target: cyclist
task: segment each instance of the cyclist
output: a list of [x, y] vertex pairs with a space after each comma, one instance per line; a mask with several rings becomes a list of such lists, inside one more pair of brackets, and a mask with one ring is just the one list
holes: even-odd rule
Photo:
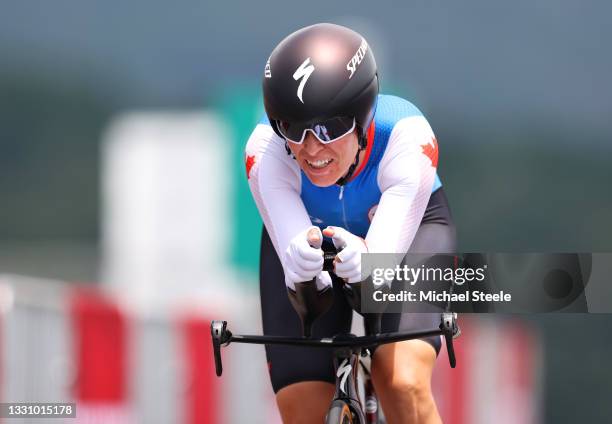
[[[300, 321], [287, 296], [287, 289], [294, 290], [296, 284], [314, 279], [319, 290], [331, 286], [334, 291], [334, 304], [315, 324], [313, 337], [327, 337], [350, 331], [352, 311], [342, 294], [341, 285], [360, 282], [361, 253], [370, 252], [453, 252], [455, 248], [455, 231], [442, 185], [437, 175], [438, 151], [437, 141], [427, 121], [416, 107], [402, 98], [379, 94], [378, 71], [370, 46], [362, 36], [348, 28], [331, 24], [317, 24], [299, 30], [282, 40], [272, 52], [264, 68], [263, 91], [266, 116], [255, 128], [246, 145], [246, 164], [249, 186], [265, 225], [262, 233], [260, 267], [260, 288], [264, 334], [301, 336]], [[439, 336], [379, 346], [373, 354], [371, 371], [374, 385], [388, 423], [432, 423], [441, 421], [431, 392], [431, 375], [441, 344]], [[330, 351], [289, 346], [267, 346], [266, 351], [271, 381], [284, 423], [311, 423], [323, 421], [334, 392], [333, 362]], [[439, 325], [439, 314], [383, 314], [382, 332], [402, 331]], [[312, 226], [322, 229], [325, 236], [342, 249], [336, 258], [334, 275], [323, 271], [322, 250], [306, 238]]]

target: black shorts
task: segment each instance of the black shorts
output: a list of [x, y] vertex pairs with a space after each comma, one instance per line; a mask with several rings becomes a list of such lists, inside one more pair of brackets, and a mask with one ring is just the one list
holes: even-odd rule
[[[263, 334], [299, 337], [302, 335], [301, 324], [297, 314], [290, 303], [287, 294], [282, 266], [267, 232], [264, 227], [261, 243], [260, 272], [260, 288], [263, 328]], [[332, 349], [276, 345], [266, 347], [266, 353], [272, 386], [275, 393], [285, 386], [302, 381], [322, 381], [334, 383], [333, 354]], [[454, 253], [456, 246], [456, 236], [447, 202], [442, 187], [432, 194], [422, 221], [409, 251], [417, 253], [421, 252]], [[330, 309], [314, 323], [313, 337], [330, 337], [337, 334], [350, 332], [353, 312], [344, 297], [341, 287], [342, 283], [337, 277], [333, 276], [334, 288], [334, 303]], [[407, 331], [439, 325], [440, 315], [436, 313], [383, 314], [381, 326], [382, 332]], [[441, 345], [440, 336], [423, 338], [439, 352]]]

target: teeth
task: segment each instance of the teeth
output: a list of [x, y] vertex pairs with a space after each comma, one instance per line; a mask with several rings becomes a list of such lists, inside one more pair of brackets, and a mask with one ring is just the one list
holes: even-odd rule
[[323, 160], [319, 160], [311, 162], [312, 161], [307, 161], [307, 163], [311, 166], [315, 168], [322, 168], [328, 165], [332, 160], [333, 159], [327, 159]]

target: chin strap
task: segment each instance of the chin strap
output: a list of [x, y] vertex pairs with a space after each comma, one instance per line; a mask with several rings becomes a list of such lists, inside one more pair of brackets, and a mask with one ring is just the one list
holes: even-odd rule
[[292, 152], [288, 146], [288, 143], [285, 139], [285, 147], [287, 154], [293, 158], [294, 160], [296, 159]]
[[360, 136], [358, 142], [358, 149], [353, 164], [349, 168], [347, 173], [336, 182], [336, 185], [341, 186], [345, 185], [350, 179], [353, 175], [359, 163], [359, 156], [361, 152], [366, 149], [367, 145], [367, 135], [365, 134]]

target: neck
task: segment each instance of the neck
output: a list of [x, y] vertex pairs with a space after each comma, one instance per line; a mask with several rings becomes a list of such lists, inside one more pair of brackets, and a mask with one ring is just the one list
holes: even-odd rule
[[[359, 169], [360, 165], [363, 163], [366, 151], [366, 149], [359, 149], [355, 160], [351, 165], [344, 175], [338, 180], [337, 185], [344, 185], [350, 181], [354, 176], [357, 169]], [[350, 176], [347, 175], [351, 172]]]
[[366, 149], [363, 149], [359, 151], [359, 152], [356, 169], [358, 169], [361, 165], [363, 163], [366, 151]]

